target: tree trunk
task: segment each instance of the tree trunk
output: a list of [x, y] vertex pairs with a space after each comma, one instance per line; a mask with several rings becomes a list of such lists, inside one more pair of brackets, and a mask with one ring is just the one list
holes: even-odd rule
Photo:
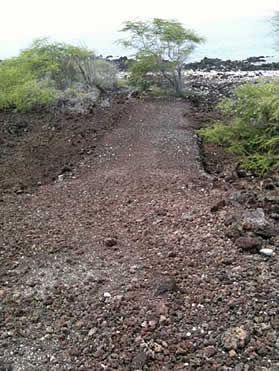
[[182, 76], [182, 72], [181, 68], [176, 69], [177, 75], [173, 74], [175, 75], [175, 83], [176, 93], [181, 94], [182, 94], [183, 90], [183, 83]]
[[96, 82], [93, 82], [93, 85], [92, 83], [88, 77], [86, 73], [81, 65], [82, 64], [77, 63], [77, 65], [80, 71], [87, 86], [87, 88], [92, 88], [93, 86], [97, 88], [99, 90], [100, 94], [104, 95], [106, 94], [106, 90]]

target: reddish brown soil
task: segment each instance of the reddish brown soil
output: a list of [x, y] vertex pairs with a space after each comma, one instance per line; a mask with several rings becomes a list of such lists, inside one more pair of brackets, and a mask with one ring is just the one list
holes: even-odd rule
[[175, 100], [156, 101], [145, 100], [129, 104], [121, 121], [97, 142], [94, 155], [83, 158], [73, 177], [42, 186], [35, 193], [5, 194], [0, 205], [1, 222], [0, 283], [0, 363], [2, 369], [21, 370], [152, 370], [156, 371], [179, 370], [279, 370], [278, 311], [278, 259], [241, 253], [224, 234], [221, 221], [233, 211], [228, 205], [212, 214], [211, 208], [226, 197], [230, 187], [206, 174], [203, 169], [196, 137], [192, 129], [193, 122], [187, 120], [187, 105]]

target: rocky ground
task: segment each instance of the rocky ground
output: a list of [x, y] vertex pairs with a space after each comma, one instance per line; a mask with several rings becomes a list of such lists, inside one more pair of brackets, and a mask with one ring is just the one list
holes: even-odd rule
[[[82, 119], [87, 131], [72, 138], [88, 138], [76, 143], [76, 147], [85, 149], [67, 171], [61, 168], [52, 181], [43, 183], [38, 189], [28, 188], [2, 189], [0, 208], [1, 219], [0, 256], [0, 370], [217, 370], [279, 370], [278, 303], [278, 244], [279, 197], [277, 180], [248, 178], [236, 168], [231, 158], [215, 147], [202, 147], [193, 130], [198, 123], [191, 107], [180, 100], [141, 99], [119, 104], [116, 111], [122, 114], [114, 117], [103, 112], [83, 118], [70, 116], [69, 121], [74, 129]], [[108, 126], [105, 131], [92, 133], [89, 128], [103, 121]], [[61, 119], [58, 134], [67, 123]], [[91, 138], [93, 144], [90, 152], [86, 153]]]
[[[189, 63], [184, 65], [184, 89], [188, 95], [188, 99], [196, 110], [199, 116], [199, 121], [206, 121], [210, 120], [216, 116], [216, 106], [221, 100], [232, 96], [234, 89], [246, 83], [257, 83], [263, 79], [268, 80], [279, 77], [279, 62], [274, 61], [277, 59], [270, 57], [252, 57], [245, 60], [223, 60], [216, 58], [205, 58], [198, 62]], [[119, 77], [127, 79], [127, 56], [111, 60], [120, 70]], [[160, 79], [159, 84], [163, 82]]]
[[206, 72], [215, 71], [229, 72], [248, 71], [254, 72], [255, 71], [279, 71], [279, 61], [276, 62], [273, 57], [259, 56], [261, 57], [251, 57], [244, 60], [224, 60], [217, 58], [210, 58], [204, 57], [200, 62], [194, 62], [185, 64], [185, 69], [189, 70], [190, 69], [196, 71], [202, 71]]

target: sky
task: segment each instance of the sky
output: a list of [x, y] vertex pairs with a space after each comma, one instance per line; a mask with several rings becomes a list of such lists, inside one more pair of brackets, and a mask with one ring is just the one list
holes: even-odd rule
[[17, 55], [21, 49], [28, 47], [35, 38], [50, 36], [54, 40], [86, 45], [98, 54], [108, 55], [125, 54], [125, 51], [114, 44], [115, 40], [124, 36], [119, 31], [123, 22], [130, 20], [141, 19], [145, 20], [155, 17], [176, 19], [191, 28], [201, 30], [205, 34], [210, 31], [212, 27], [222, 23], [225, 28], [227, 21], [237, 24], [240, 19], [251, 19], [257, 17], [270, 17], [279, 7], [279, 0], [235, 0], [231, 1], [217, 0], [172, 0], [165, 3], [161, 0], [142, 0], [138, 1], [128, 0], [81, 0], [77, 1], [65, 0], [2, 0], [1, 11], [0, 33], [2, 37], [0, 41], [0, 59], [6, 58]]

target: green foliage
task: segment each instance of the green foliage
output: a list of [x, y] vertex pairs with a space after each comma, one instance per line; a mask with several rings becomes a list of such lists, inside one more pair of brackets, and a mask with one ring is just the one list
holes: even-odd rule
[[[57, 89], [62, 90], [82, 85], [83, 88], [89, 90], [93, 88], [97, 88], [102, 93], [111, 88], [116, 84], [116, 70], [113, 65], [106, 61], [97, 59], [93, 52], [84, 47], [79, 47], [68, 44], [56, 42], [51, 43], [48, 39], [39, 39], [34, 42], [31, 48], [24, 51], [22, 55], [27, 55], [29, 60], [33, 61], [31, 68], [37, 74], [37, 78], [47, 78], [54, 82]], [[37, 63], [37, 57], [39, 61]]]
[[[131, 67], [131, 82], [141, 89], [145, 87], [148, 73], [152, 72], [160, 73], [162, 79], [166, 80], [177, 93], [182, 92], [183, 86], [182, 72], [183, 66], [189, 55], [199, 43], [204, 40], [193, 31], [186, 29], [181, 23], [175, 20], [167, 20], [155, 18], [150, 21], [145, 22], [141, 21], [130, 22], [132, 21], [125, 22], [122, 32], [130, 32], [130, 37], [118, 41], [125, 47], [137, 50], [136, 55], [136, 60]], [[140, 80], [146, 80], [143, 82]]]
[[96, 59], [92, 51], [85, 48], [57, 42], [50, 42], [47, 38], [39, 39], [34, 41], [30, 48], [23, 50], [18, 57], [9, 59], [0, 63], [0, 110], [7, 109], [14, 109], [18, 111], [26, 111], [31, 110], [36, 106], [41, 106], [49, 103], [55, 99], [61, 91], [78, 88], [87, 91], [93, 88], [97, 89], [102, 93], [116, 85], [116, 69], [109, 62]]
[[0, 110], [13, 108], [19, 111], [26, 111], [31, 109], [36, 105], [43, 105], [48, 103], [55, 98], [56, 94], [55, 90], [50, 85], [42, 83], [40, 87], [35, 74], [33, 74], [28, 65], [18, 57], [0, 63]]
[[34, 107], [40, 105], [45, 105], [51, 102], [56, 96], [56, 92], [48, 87], [40, 87], [37, 82], [38, 81], [33, 80], [29, 80], [15, 89], [12, 95], [12, 101], [18, 111], [30, 111]]
[[150, 92], [150, 96], [157, 97], [161, 97], [166, 95], [166, 92], [162, 89], [158, 87], [151, 87]]
[[261, 175], [270, 170], [279, 170], [279, 84], [277, 79], [268, 83], [263, 80], [256, 84], [246, 84], [240, 87], [235, 90], [235, 96], [231, 99], [226, 99], [219, 105], [219, 109], [232, 119], [227, 123], [214, 122], [212, 127], [200, 129], [199, 134], [203, 137], [205, 141], [215, 143], [221, 145], [226, 146], [229, 151], [238, 157], [243, 168], [249, 169]]
[[36, 40], [32, 43], [31, 47], [23, 51], [20, 56], [25, 62], [34, 76], [39, 80], [47, 77], [49, 79], [55, 82], [55, 88], [62, 90], [73, 85], [73, 83], [79, 80], [79, 76], [78, 65], [79, 61], [93, 56], [93, 52], [81, 47], [77, 47], [73, 45], [57, 42], [51, 42], [46, 38]]
[[119, 81], [118, 79], [118, 83], [117, 81], [119, 87], [122, 88], [128, 88], [129, 86], [129, 84], [128, 79], [120, 79]]
[[208, 142], [220, 145], [224, 145], [228, 144], [231, 140], [232, 136], [233, 138], [232, 128], [222, 123], [216, 122], [215, 122], [212, 127], [207, 128], [203, 128], [198, 131], [205, 141], [206, 142]]
[[152, 80], [151, 73], [160, 72], [154, 56], [139, 55], [134, 62], [130, 64], [129, 69], [130, 74], [128, 80], [130, 85], [137, 87], [141, 91], [145, 91], [149, 89], [152, 85]]

